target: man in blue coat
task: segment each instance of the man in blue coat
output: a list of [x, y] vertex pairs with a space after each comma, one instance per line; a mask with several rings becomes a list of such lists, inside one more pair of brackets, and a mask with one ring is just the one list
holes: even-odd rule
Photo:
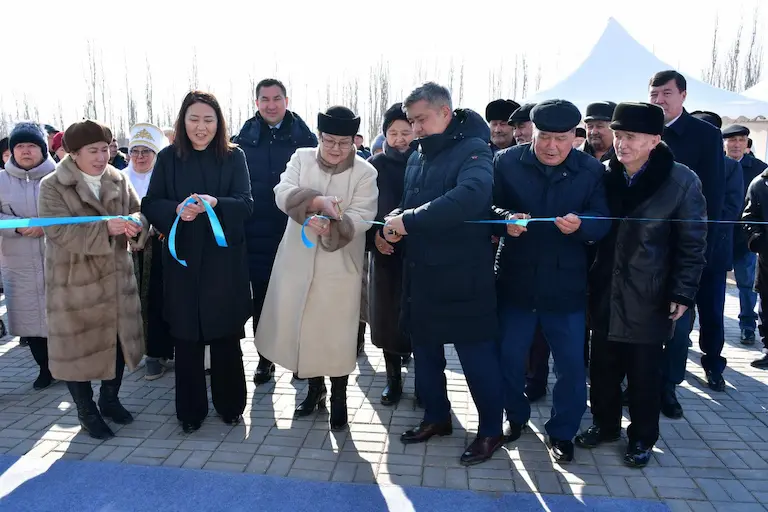
[[550, 221], [534, 222], [525, 226], [509, 224], [506, 230], [506, 243], [500, 259], [498, 281], [501, 358], [510, 441], [518, 438], [530, 417], [531, 407], [524, 394], [526, 358], [538, 326], [549, 344], [557, 371], [557, 381], [553, 390], [553, 405], [550, 419], [545, 425], [553, 458], [560, 463], [572, 462], [574, 454], [573, 442], [586, 406], [586, 379], [583, 353], [585, 325], [588, 262], [586, 249], [604, 236], [612, 225], [608, 220], [582, 220], [580, 216], [608, 217], [609, 213], [602, 177], [605, 167], [594, 158], [572, 147], [581, 114], [572, 103], [562, 100], [549, 100], [537, 104], [530, 112], [534, 128], [533, 143], [513, 147], [497, 154], [494, 161], [494, 210], [505, 219], [556, 218], [555, 222]]
[[[718, 231], [718, 238], [710, 243], [714, 244], [713, 252], [719, 255], [722, 262], [720, 271], [723, 275], [722, 284], [711, 297], [712, 309], [709, 316], [704, 321], [699, 339], [699, 343], [702, 354], [702, 366], [707, 373], [709, 387], [716, 391], [724, 391], [725, 383], [720, 372], [720, 379], [709, 378], [716, 376], [716, 372], [707, 371], [713, 368], [725, 367], [727, 362], [721, 354], [724, 343], [724, 314], [726, 291], [725, 273], [732, 268], [734, 261], [734, 238], [735, 228], [734, 224], [723, 224]], [[744, 184], [744, 174], [740, 162], [724, 154], [726, 177], [725, 199], [721, 219], [728, 221], [740, 220], [744, 204], [745, 189]], [[694, 117], [705, 121], [720, 129], [722, 125], [722, 119], [716, 113], [705, 111], [698, 111], [690, 114]], [[703, 318], [705, 313], [700, 306]]]
[[[683, 75], [673, 70], [657, 72], [649, 82], [650, 103], [660, 105], [664, 111], [666, 125], [662, 138], [672, 151], [676, 161], [687, 166], [698, 175], [707, 204], [707, 219], [721, 221], [724, 209], [726, 192], [725, 161], [723, 157], [721, 131], [708, 123], [690, 115], [683, 107], [687, 94], [687, 83]], [[725, 359], [720, 356], [717, 346], [721, 347], [719, 327], [723, 319], [717, 320], [719, 297], [725, 283], [727, 268], [724, 254], [719, 254], [714, 250], [720, 237], [721, 225], [712, 222], [707, 229], [707, 265], [702, 275], [696, 300], [696, 305], [699, 311], [700, 335], [712, 341], [704, 344], [710, 352], [701, 361], [706, 364], [707, 380], [713, 389], [721, 387], [722, 373], [725, 367]], [[665, 347], [664, 384], [662, 394], [662, 413], [669, 418], [681, 418], [684, 412], [675, 395], [675, 387], [684, 380], [691, 331], [693, 327], [693, 311], [689, 310], [676, 322], [675, 333]]]
[[[245, 227], [253, 301], [253, 327], [255, 332], [265, 297], [275, 256], [286, 226], [287, 216], [276, 207], [273, 191], [290, 158], [298, 147], [317, 147], [317, 138], [299, 116], [287, 109], [289, 99], [284, 85], [277, 79], [264, 79], [257, 84], [256, 91], [257, 114], [246, 122], [240, 132], [233, 140], [245, 153], [250, 175], [253, 200], [253, 212]], [[274, 374], [275, 364], [261, 355], [254, 377], [254, 382], [258, 385], [269, 381]]]
[[430, 81], [414, 90], [402, 104], [420, 147], [409, 159], [405, 172], [403, 197], [400, 206], [387, 217], [383, 232], [388, 242], [404, 244], [404, 264], [401, 327], [411, 339], [416, 367], [416, 388], [425, 410], [423, 420], [419, 426], [402, 434], [402, 443], [422, 443], [436, 435], [444, 436], [452, 433], [451, 411], [446, 388], [444, 344], [453, 344], [478, 411], [479, 421], [477, 437], [460, 457], [461, 465], [474, 465], [489, 459], [503, 444], [502, 425], [502, 381], [496, 348], [497, 326], [493, 255], [488, 246], [491, 235], [490, 225], [465, 222], [472, 220], [487, 219], [491, 208], [493, 173], [488, 126], [480, 115], [470, 110], [452, 109], [450, 92], [444, 87]]
[[[756, 254], [750, 251], [747, 244], [746, 230], [741, 229], [734, 230], [733, 263], [734, 274], [739, 292], [740, 304], [739, 320], [742, 345], [753, 345], [755, 341], [755, 333], [757, 322], [757, 315], [755, 311], [757, 300], [757, 294], [754, 290], [757, 263]], [[746, 196], [747, 189], [752, 181], [766, 169], [768, 165], [747, 152], [749, 144], [749, 128], [736, 124], [726, 127], [723, 131], [724, 147], [727, 156], [739, 162], [743, 171], [743, 188], [742, 199]]]

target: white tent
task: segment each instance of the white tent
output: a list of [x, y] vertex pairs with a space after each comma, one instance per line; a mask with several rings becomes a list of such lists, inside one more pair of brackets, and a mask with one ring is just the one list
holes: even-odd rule
[[[584, 62], [571, 74], [549, 89], [538, 92], [524, 101], [533, 102], [556, 98], [566, 99], [577, 105], [583, 113], [589, 102], [608, 100], [616, 102], [627, 101], [648, 101], [648, 81], [656, 72], [675, 68], [660, 60], [632, 37], [615, 19], [610, 18], [604, 32]], [[713, 111], [724, 117], [736, 118], [742, 116], [753, 118], [759, 115], [768, 115], [768, 102], [762, 101], [712, 86], [684, 73], [687, 81], [688, 94], [685, 104], [687, 111], [702, 110]], [[768, 93], [762, 98], [768, 100]]]
[[[768, 80], [763, 80], [750, 88], [741, 93], [745, 96], [762, 101], [768, 102]], [[765, 112], [763, 115], [768, 116]]]

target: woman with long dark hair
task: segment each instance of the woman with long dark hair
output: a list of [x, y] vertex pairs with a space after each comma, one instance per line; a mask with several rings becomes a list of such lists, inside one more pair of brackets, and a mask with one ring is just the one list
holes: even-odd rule
[[[371, 334], [373, 344], [383, 350], [386, 367], [387, 383], [380, 398], [382, 405], [396, 405], [402, 396], [402, 383], [401, 364], [411, 353], [410, 339], [399, 330], [400, 303], [402, 290], [402, 249], [384, 239], [379, 226], [368, 231], [368, 244], [372, 254], [371, 275], [369, 286]], [[377, 221], [381, 221], [400, 204], [403, 192], [405, 170], [408, 159], [414, 151], [414, 133], [400, 103], [395, 103], [385, 113], [382, 129], [385, 137], [383, 152], [373, 156], [369, 161], [378, 171], [377, 184], [379, 191]]]
[[[252, 210], [249, 174], [244, 153], [229, 142], [225, 121], [217, 99], [210, 93], [192, 90], [184, 99], [176, 122], [174, 143], [159, 152], [147, 194], [142, 203], [142, 211], [153, 226], [167, 237], [177, 216], [181, 219], [176, 233], [175, 248], [178, 259], [186, 262], [185, 267], [171, 255], [168, 243], [163, 248], [164, 316], [174, 341], [176, 361], [175, 367], [177, 416], [187, 434], [197, 430], [208, 413], [208, 402], [204, 363], [205, 346], [210, 346], [211, 362], [211, 387], [214, 408], [226, 424], [235, 425], [241, 421], [246, 399], [246, 388], [240, 341], [245, 335], [244, 326], [251, 314], [251, 304], [244, 225]], [[227, 242], [226, 247], [218, 246], [203, 202], [211, 206], [221, 225]]]

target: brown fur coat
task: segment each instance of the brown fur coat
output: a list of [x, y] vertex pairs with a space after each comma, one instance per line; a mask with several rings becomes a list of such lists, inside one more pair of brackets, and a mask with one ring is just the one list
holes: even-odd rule
[[[125, 360], [130, 371], [134, 369], [144, 353], [144, 338], [140, 303], [129, 243], [139, 249], [146, 241], [149, 225], [142, 217], [143, 229], [137, 240], [129, 241], [125, 235], [109, 236], [106, 222], [46, 227], [45, 274], [48, 323], [49, 327], [48, 344], [51, 373], [56, 379], [68, 381], [110, 380], [115, 377], [116, 344], [119, 338]], [[39, 201], [39, 217], [130, 215], [140, 211], [140, 202], [126, 175], [109, 165], [101, 179], [100, 200], [96, 199], [73, 160], [68, 155], [58, 165], [56, 170], [41, 182]]]

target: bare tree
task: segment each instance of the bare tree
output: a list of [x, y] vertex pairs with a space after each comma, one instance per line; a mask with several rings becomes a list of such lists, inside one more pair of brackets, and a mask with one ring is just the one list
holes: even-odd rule
[[126, 105], [127, 109], [126, 111], [128, 119], [128, 127], [129, 129], [135, 125], [137, 121], [137, 108], [136, 101], [134, 98], [133, 93], [129, 79], [127, 62], [126, 60], [125, 67], [125, 77], [126, 97], [127, 103]]
[[721, 83], [721, 78], [720, 74], [718, 38], [719, 32], [719, 23], [717, 15], [715, 18], [715, 24], [713, 29], [712, 42], [710, 53], [710, 57], [709, 68], [702, 70], [702, 79], [706, 82], [717, 87], [719, 87]]
[[22, 117], [26, 120], [31, 120], [32, 118], [32, 111], [26, 94], [24, 94], [23, 99], [23, 109], [24, 117]]
[[189, 79], [189, 86], [190, 90], [197, 90], [199, 86], [199, 80], [198, 65], [197, 52], [196, 48], [197, 47], [193, 48], [192, 62]]
[[359, 79], [355, 77], [353, 78], [349, 78], [343, 86], [343, 91], [342, 96], [343, 100], [343, 104], [359, 115]]
[[538, 92], [540, 89], [542, 76], [542, 72], [541, 63], [539, 62], [537, 69], [536, 74], [534, 77], [534, 88], [535, 88], [533, 92]]
[[758, 83], [761, 79], [763, 59], [763, 48], [758, 39], [758, 26], [759, 10], [756, 6], [753, 15], [753, 20], [752, 31], [744, 63], [743, 82], [743, 89], [747, 89]]
[[97, 89], [100, 83], [99, 77], [98, 52], [92, 40], [87, 40], [87, 73], [85, 78], [87, 89], [87, 93], [85, 109], [85, 116], [93, 119], [99, 119], [99, 113], [97, 103]]
[[458, 90], [457, 105], [463, 105], [464, 97], [464, 75], [465, 65], [463, 60], [462, 60], [459, 71], [459, 81]]
[[528, 88], [528, 66], [525, 54], [523, 54], [521, 58], [521, 98], [525, 98], [527, 96]]
[[368, 139], [371, 140], [380, 132], [384, 113], [389, 106], [390, 80], [390, 72], [389, 63], [380, 58], [378, 63], [370, 67], [369, 72], [369, 82], [367, 103], [368, 109], [368, 113], [367, 117], [368, 125]]
[[740, 84], [740, 65], [741, 43], [743, 28], [743, 19], [738, 26], [735, 38], [726, 55], [724, 66], [724, 71], [723, 82], [721, 87], [730, 91], [736, 91]]
[[504, 78], [503, 60], [499, 65], [497, 69], [493, 69], [489, 71], [489, 99], [497, 99], [502, 97], [503, 93], [503, 76]]
[[146, 67], [145, 97], [146, 106], [147, 112], [147, 122], [154, 123], [153, 100], [153, 93], [152, 72], [150, 64], [148, 57], [145, 57]]

